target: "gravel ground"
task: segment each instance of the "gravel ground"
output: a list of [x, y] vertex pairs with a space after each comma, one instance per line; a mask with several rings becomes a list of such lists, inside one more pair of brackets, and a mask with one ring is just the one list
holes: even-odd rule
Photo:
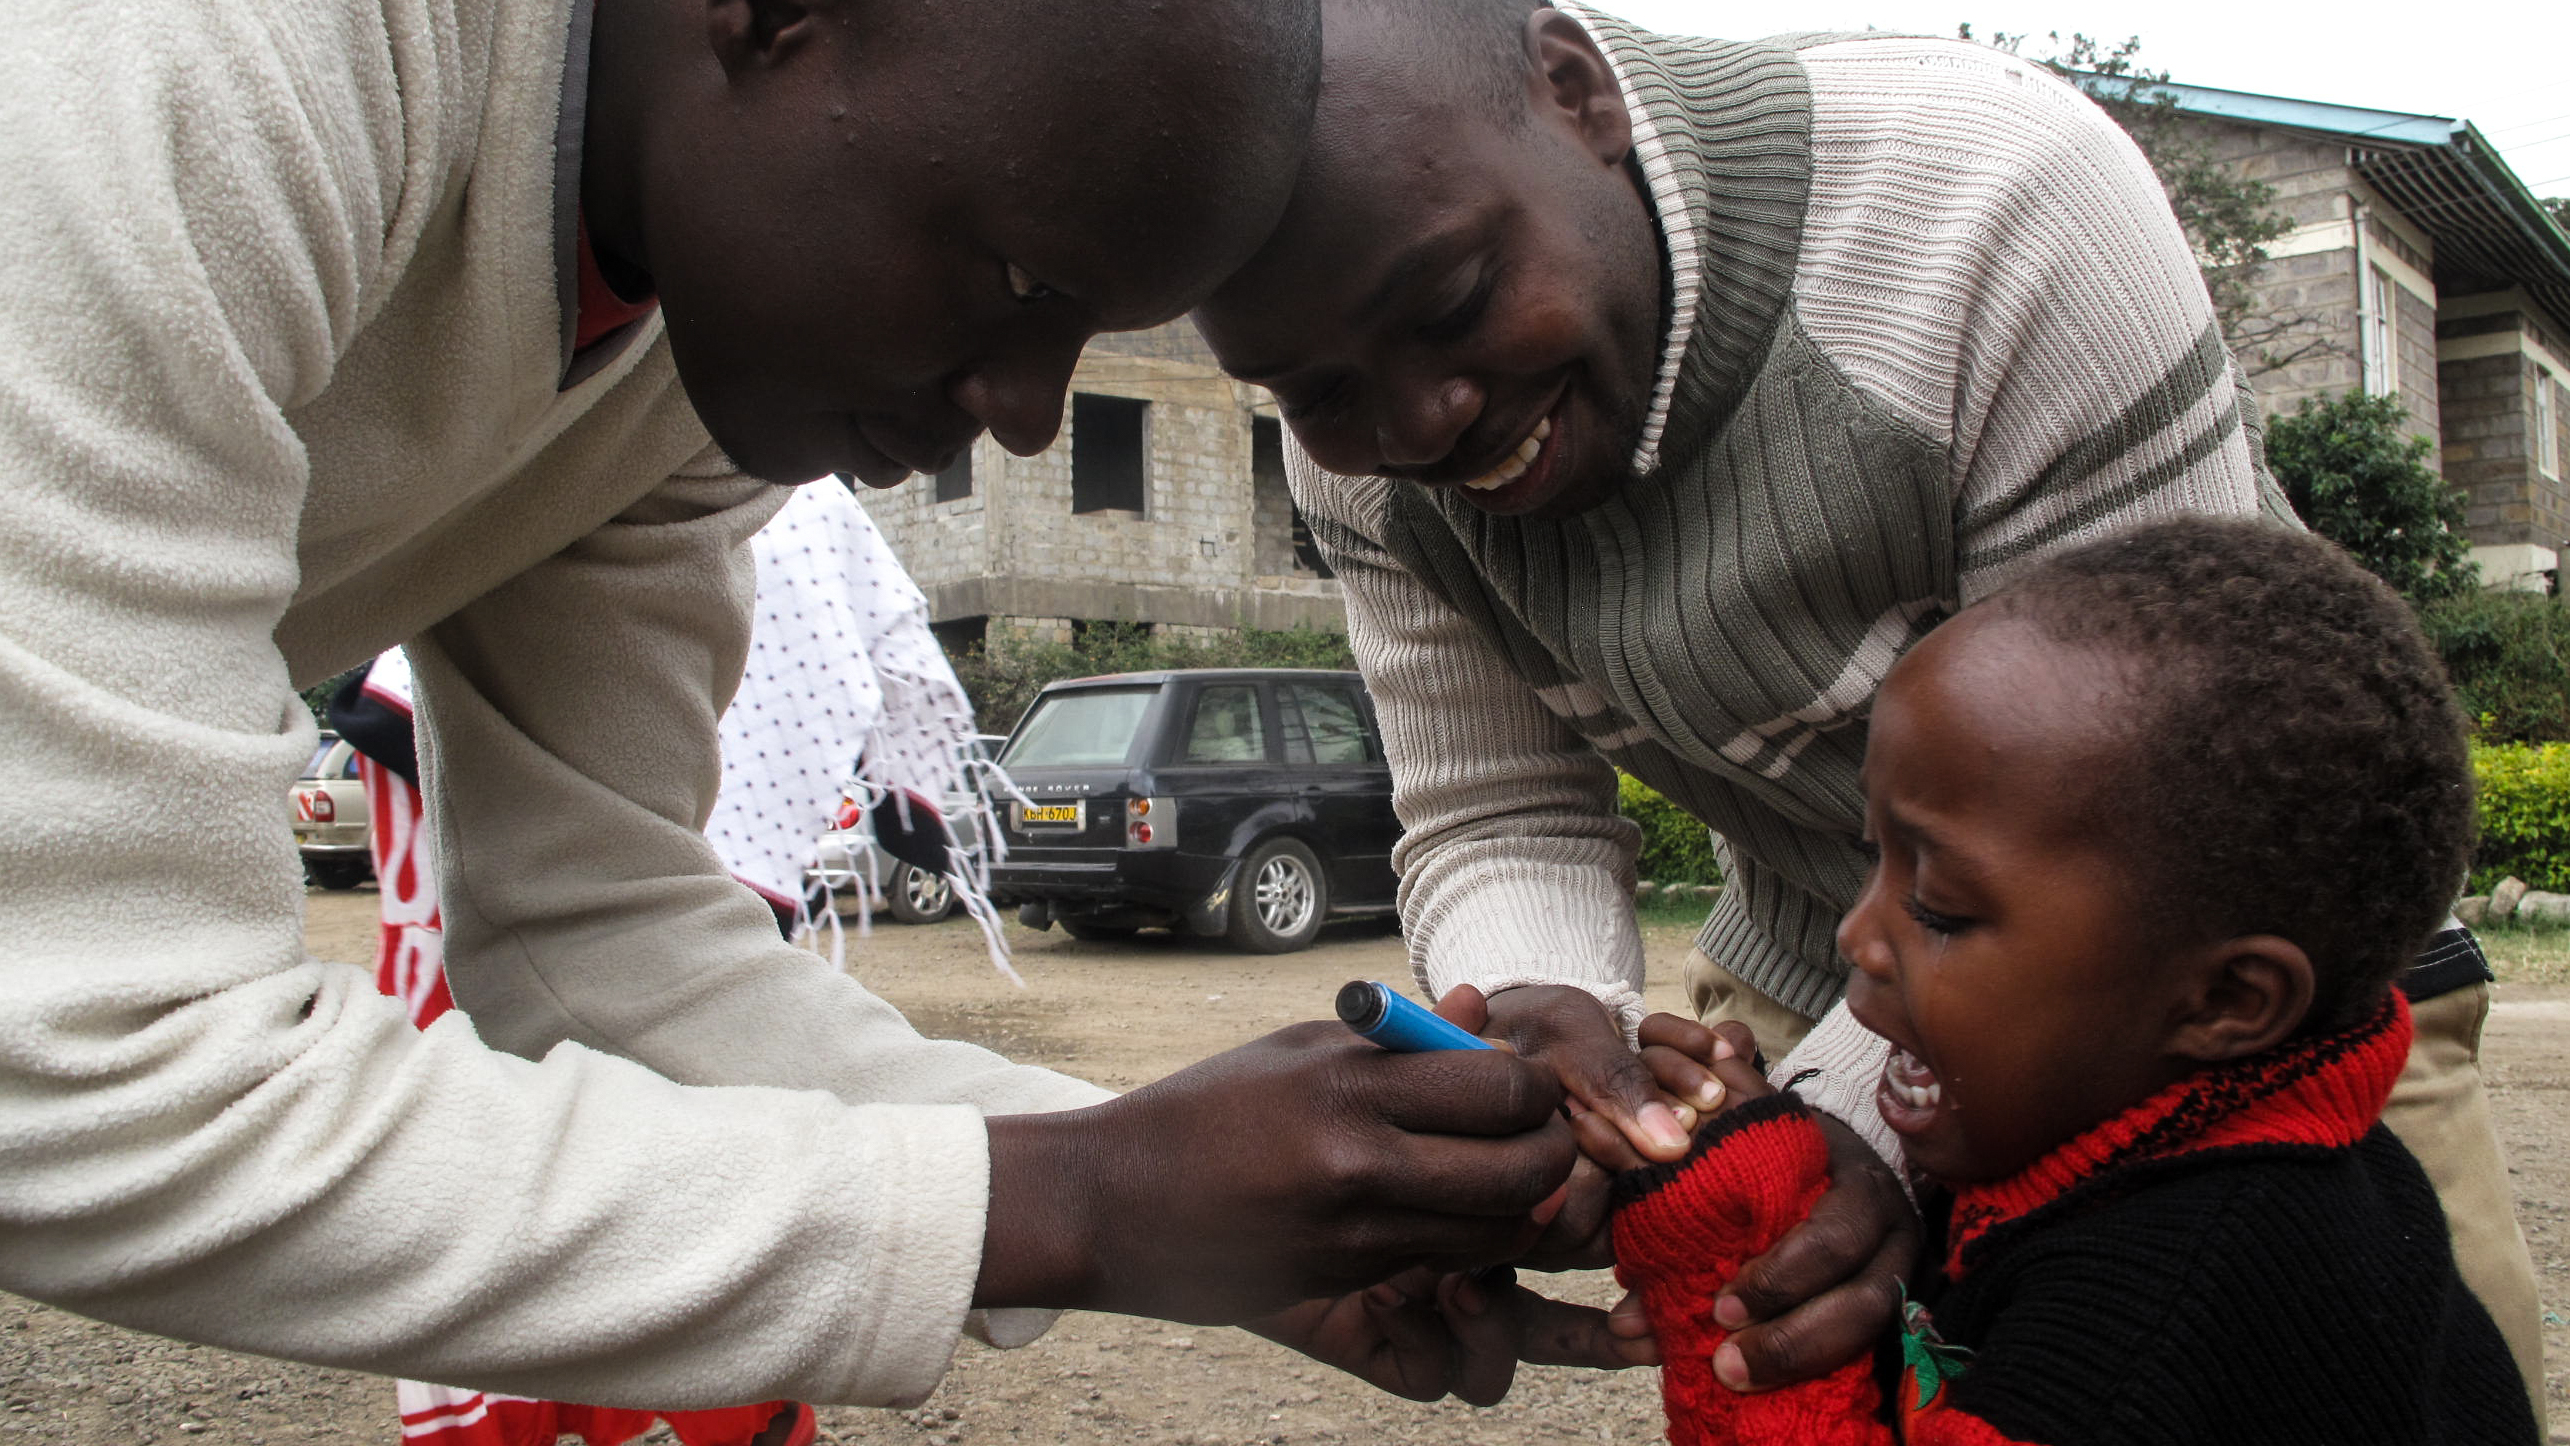
[[[1266, 1443], [1474, 1443], [1479, 1446], [1658, 1440], [1657, 1374], [1527, 1369], [1509, 1400], [1493, 1410], [1402, 1402], [1239, 1331], [1182, 1327], [1121, 1317], [1074, 1315], [1036, 1345], [1011, 1353], [966, 1346], [939, 1392], [919, 1411], [824, 1410], [822, 1440], [935, 1443], [1114, 1443], [1118, 1446], [1262, 1446]], [[971, 927], [957, 922], [918, 930], [887, 924], [848, 945], [853, 970], [931, 1033], [971, 1039], [1024, 1059], [1127, 1088], [1274, 1027], [1327, 1013], [1332, 990], [1350, 977], [1404, 978], [1401, 942], [1381, 925], [1335, 927], [1303, 955], [1247, 958], [1213, 946], [1146, 936], [1127, 945], [1089, 944], [1012, 929], [1024, 992], [991, 973]], [[399, 1439], [388, 1381], [291, 1365], [131, 1333], [0, 1295], [0, 1440], [146, 1446], [169, 1442], [390, 1446]], [[2570, 985], [2503, 985], [2488, 1037], [2488, 1065], [2501, 1131], [2512, 1149], [2520, 1209], [2544, 1283], [2554, 1442], [2570, 1442], [2570, 1267]], [[307, 934], [315, 954], [362, 960], [371, 948], [374, 895], [312, 893]], [[1688, 943], [1684, 927], [1649, 928], [1656, 1008], [1676, 1008], [1675, 965]], [[1601, 1273], [1552, 1278], [1555, 1293], [1603, 1304], [1614, 1287]]]

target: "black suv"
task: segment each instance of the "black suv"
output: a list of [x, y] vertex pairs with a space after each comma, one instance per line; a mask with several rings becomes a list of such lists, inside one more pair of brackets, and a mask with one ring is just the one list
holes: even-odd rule
[[1059, 682], [1044, 688], [1013, 733], [999, 763], [1024, 798], [1003, 801], [1007, 854], [991, 868], [994, 901], [1018, 904], [1020, 921], [1040, 929], [1055, 923], [1082, 940], [1128, 937], [1142, 927], [1165, 927], [1204, 937], [1220, 935], [1253, 952], [1284, 952], [1308, 946], [1326, 918], [1389, 913], [1396, 905], [1390, 854], [1401, 832], [1391, 806], [1391, 783], [1370, 701], [1354, 672], [1281, 669], [1206, 669], [1123, 674]]

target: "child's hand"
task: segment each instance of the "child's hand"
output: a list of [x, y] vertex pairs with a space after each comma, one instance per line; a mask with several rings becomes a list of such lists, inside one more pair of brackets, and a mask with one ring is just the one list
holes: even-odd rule
[[1444, 1275], [1420, 1267], [1348, 1297], [1311, 1301], [1250, 1324], [1248, 1328], [1394, 1394], [1428, 1402], [1450, 1394], [1484, 1407], [1505, 1398], [1519, 1362], [1611, 1369], [1658, 1364], [1656, 1345], [1647, 1335], [1613, 1328], [1603, 1312], [1550, 1299], [1503, 1280]]
[[[1641, 1063], [1690, 1132], [1703, 1119], [1723, 1109], [1773, 1092], [1743, 1049], [1728, 1034], [1673, 1014], [1659, 1013], [1645, 1018], [1638, 1031]], [[1575, 1097], [1567, 1101], [1578, 1142], [1589, 1157], [1609, 1170], [1633, 1169], [1651, 1163], [1631, 1148], [1624, 1135], [1599, 1115], [1586, 1111]]]

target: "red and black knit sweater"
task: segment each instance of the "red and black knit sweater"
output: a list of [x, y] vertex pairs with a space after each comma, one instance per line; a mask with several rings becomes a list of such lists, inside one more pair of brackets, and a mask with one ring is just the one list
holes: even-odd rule
[[1708, 1122], [1688, 1159], [1623, 1175], [1614, 1227], [1619, 1277], [1642, 1292], [1665, 1358], [1664, 1396], [1675, 1446], [1880, 1446], [2120, 1446], [2124, 1443], [2516, 1446], [2538, 1440], [2527, 1397], [2499, 1332], [2456, 1273], [2439, 1204], [2419, 1165], [2377, 1120], [2410, 1046], [2407, 1004], [2396, 996], [2361, 1026], [2193, 1076], [2065, 1144], [2015, 1178], [1956, 1192], [1946, 1228], [1942, 1276], [1905, 1322], [1893, 1402], [1883, 1403], [1873, 1361], [1786, 1391], [1736, 1396], [1713, 1380], [1711, 1302], [1723, 1284], [1806, 1213], [1826, 1185], [1826, 1148], [1813, 1118], [1790, 1095], [1758, 1100]]

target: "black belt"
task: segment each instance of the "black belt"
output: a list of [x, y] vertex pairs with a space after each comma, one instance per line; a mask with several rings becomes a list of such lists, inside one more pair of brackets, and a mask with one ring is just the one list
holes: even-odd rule
[[2468, 928], [2457, 926], [2437, 931], [2412, 965], [2398, 977], [2399, 987], [2414, 1005], [2460, 989], [2492, 981], [2494, 977], [2482, 948]]

